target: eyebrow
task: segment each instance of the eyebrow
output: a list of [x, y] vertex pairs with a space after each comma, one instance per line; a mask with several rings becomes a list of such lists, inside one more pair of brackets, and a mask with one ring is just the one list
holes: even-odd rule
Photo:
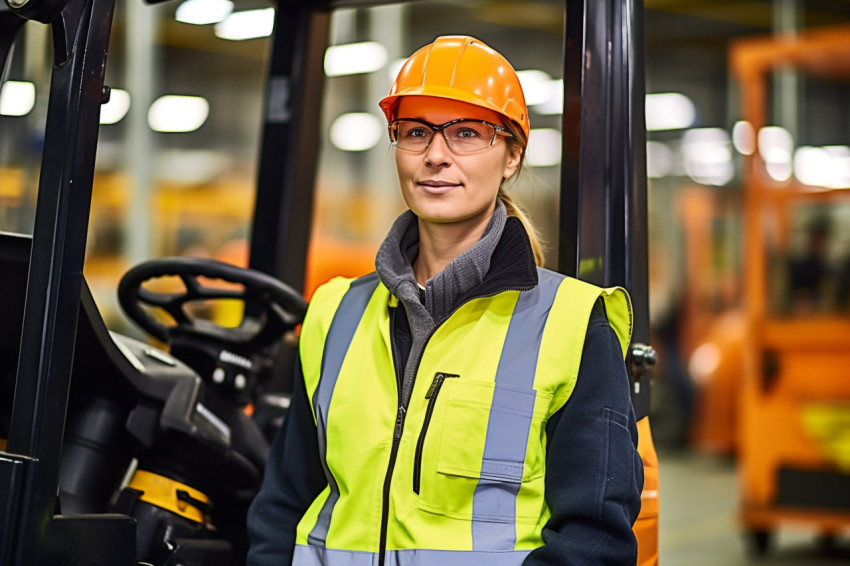
[[427, 119], [421, 116], [409, 116], [407, 117], [400, 117], [395, 119], [400, 120], [416, 120], [424, 122], [433, 125], [437, 126], [452, 122], [459, 120], [469, 120], [483, 122], [493, 123], [500, 124], [482, 118], [462, 117], [453, 118], [442, 122], [434, 122]]

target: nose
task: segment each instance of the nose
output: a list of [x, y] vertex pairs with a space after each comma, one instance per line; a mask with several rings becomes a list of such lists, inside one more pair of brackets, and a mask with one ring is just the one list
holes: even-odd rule
[[425, 152], [425, 161], [426, 165], [435, 167], [448, 166], [451, 162], [452, 153], [444, 137], [441, 132], [436, 132], [432, 138], [431, 142]]

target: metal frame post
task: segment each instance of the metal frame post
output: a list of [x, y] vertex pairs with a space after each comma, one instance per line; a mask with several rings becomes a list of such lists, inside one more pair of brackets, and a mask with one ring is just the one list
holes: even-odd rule
[[11, 60], [11, 54], [13, 50], [13, 45], [19, 31], [23, 26], [26, 21], [15, 13], [10, 10], [8, 6], [4, 4], [0, 4], [0, 87], [5, 79], [5, 74], [7, 70], [7, 65]]
[[[320, 122], [324, 83], [324, 54], [329, 42], [331, 12], [335, 8], [350, 6], [374, 6], [391, 3], [387, 0], [370, 2], [355, 0], [292, 0], [278, 5], [270, 57], [255, 204], [251, 227], [249, 267], [270, 274], [300, 290], [304, 290], [315, 195], [315, 184], [321, 135]], [[291, 392], [291, 368], [294, 362], [295, 349], [284, 345], [277, 351], [275, 365], [281, 370], [274, 372], [278, 377], [272, 385], [273, 391]]]
[[649, 413], [649, 379], [644, 379], [645, 367], [639, 367], [644, 355], [649, 356], [645, 345], [649, 341], [646, 194], [643, 38], [642, 0], [567, 0], [565, 34], [563, 140], [558, 268], [562, 272], [602, 286], [624, 285], [633, 299], [634, 319], [630, 369], [634, 384], [632, 398], [638, 420]]
[[1, 508], [12, 509], [0, 535], [4, 543], [3, 564], [93, 563], [135, 564], [134, 556], [126, 550], [135, 546], [134, 524], [129, 517], [107, 515], [68, 517], [54, 516], [62, 446], [75, 342], [101, 104], [109, 97], [104, 87], [104, 71], [115, 0], [71, 0], [63, 4], [54, 0], [34, 0], [9, 4], [21, 16], [51, 24], [54, 42], [54, 59], [27, 287], [14, 401], [7, 449], [0, 459]]
[[299, 290], [303, 290], [313, 211], [316, 173], [321, 135], [320, 126], [321, 107], [324, 84], [324, 53], [329, 41], [330, 16], [333, 9], [347, 7], [371, 7], [396, 3], [397, 0], [281, 0], [278, 5], [269, 66], [257, 189], [250, 242], [250, 267], [277, 277]]
[[329, 35], [330, 7], [304, 2], [281, 2], [277, 9], [267, 82], [266, 102], [255, 207], [251, 234], [250, 267], [272, 275], [299, 289], [303, 289], [314, 197], [314, 188], [320, 136], [319, 128], [323, 83], [323, 58]]

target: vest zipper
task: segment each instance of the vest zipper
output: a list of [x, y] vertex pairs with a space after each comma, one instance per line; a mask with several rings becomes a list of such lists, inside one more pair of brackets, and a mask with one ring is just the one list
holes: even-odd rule
[[405, 418], [406, 412], [405, 408], [399, 404], [395, 426], [392, 447], [386, 475], [383, 488], [383, 500], [381, 522], [379, 557], [379, 566], [383, 566], [385, 559], [388, 521], [390, 488], [392, 475], [396, 460]]
[[416, 445], [414, 466], [413, 471], [413, 491], [419, 496], [420, 488], [421, 460], [425, 439], [437, 398], [443, 383], [446, 378], [456, 378], [460, 375], [437, 372], [434, 377], [431, 386], [426, 394], [425, 398], [429, 400], [422, 428]]
[[[385, 562], [389, 507], [390, 486], [392, 475], [396, 460], [407, 409], [401, 403], [402, 391], [402, 382], [404, 368], [400, 368], [402, 376], [397, 375], [398, 408], [394, 433], [393, 443], [383, 488], [381, 526], [379, 548], [378, 566], [384, 566]], [[465, 304], [476, 299], [490, 297], [511, 290], [521, 291], [530, 290], [534, 286], [523, 286], [521, 287], [505, 288], [489, 293], [469, 298], [461, 303], [437, 321], [434, 328], [426, 339], [423, 348], [423, 353], [435, 331], [457, 311]], [[400, 371], [396, 367], [397, 356], [394, 339], [395, 313], [390, 319], [390, 338], [395, 370]], [[414, 375], [419, 369], [417, 365]]]
[[390, 341], [393, 359], [393, 366], [396, 372], [398, 405], [393, 437], [393, 442], [382, 492], [382, 507], [378, 566], [384, 566], [385, 561], [389, 506], [390, 489], [392, 476], [400, 443], [406, 412], [401, 400], [402, 394], [401, 377], [400, 373], [404, 369], [398, 367], [398, 355], [393, 337], [395, 328], [395, 317], [399, 311], [395, 310], [390, 318]]

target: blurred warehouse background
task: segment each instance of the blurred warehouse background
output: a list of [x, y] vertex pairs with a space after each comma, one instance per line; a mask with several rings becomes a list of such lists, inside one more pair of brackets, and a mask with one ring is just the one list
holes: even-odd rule
[[[662, 493], [661, 560], [670, 564], [744, 564], [753, 553], [773, 547], [763, 562], [782, 564], [850, 563], [843, 538], [850, 518], [850, 299], [850, 167], [850, 0], [644, 0], [651, 326], [659, 361], [654, 373], [652, 424], [661, 459]], [[113, 96], [103, 108], [85, 276], [109, 326], [133, 334], [119, 309], [115, 291], [120, 276], [133, 264], [155, 256], [192, 255], [245, 263], [256, 172], [273, 5], [263, 0], [187, 0], [146, 7], [140, 0], [118, 0], [106, 77]], [[312, 249], [306, 291], [337, 273], [352, 275], [371, 271], [373, 254], [393, 219], [404, 207], [397, 188], [393, 158], [377, 102], [386, 92], [402, 60], [437, 35], [457, 33], [475, 35], [506, 55], [521, 74], [532, 113], [528, 167], [512, 190], [541, 227], [554, 266], [561, 148], [563, 1], [453, 0], [335, 10], [324, 64], [326, 77]], [[49, 27], [28, 22], [16, 46], [0, 96], [0, 231], [32, 232], [52, 55]], [[760, 515], [767, 499], [789, 508], [802, 529], [800, 539], [775, 537], [772, 508]], [[783, 55], [780, 45], [811, 36], [822, 39]], [[744, 472], [738, 464], [747, 457], [753, 462]], [[815, 485], [826, 493], [803, 496]]]

